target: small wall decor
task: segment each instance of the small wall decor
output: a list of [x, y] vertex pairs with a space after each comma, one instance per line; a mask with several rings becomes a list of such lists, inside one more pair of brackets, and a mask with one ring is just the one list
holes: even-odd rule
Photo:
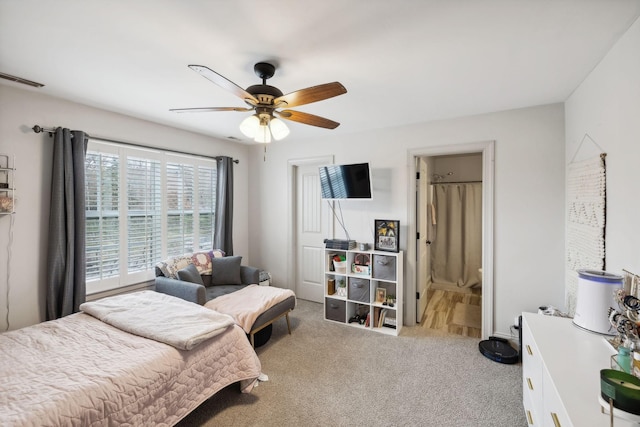
[[376, 250], [392, 252], [399, 252], [399, 231], [400, 226], [398, 220], [375, 220], [374, 227], [375, 232], [374, 241], [374, 249]]

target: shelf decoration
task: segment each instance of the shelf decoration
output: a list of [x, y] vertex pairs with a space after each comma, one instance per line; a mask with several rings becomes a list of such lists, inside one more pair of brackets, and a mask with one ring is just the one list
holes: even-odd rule
[[611, 324], [619, 335], [614, 340], [614, 346], [623, 344], [628, 341], [637, 342], [640, 335], [640, 299], [627, 293], [624, 289], [616, 291], [615, 299], [618, 304], [618, 309], [609, 308], [609, 320]]
[[399, 252], [400, 224], [399, 220], [380, 220], [376, 219], [374, 223], [375, 236], [374, 237], [374, 249], [380, 251]]
[[6, 154], [0, 154], [0, 215], [4, 215], [13, 214], [14, 212], [16, 198], [15, 197], [15, 183], [14, 185], [15, 160]]
[[5, 213], [9, 213], [13, 212], [13, 198], [8, 196], [0, 196], [0, 212]]

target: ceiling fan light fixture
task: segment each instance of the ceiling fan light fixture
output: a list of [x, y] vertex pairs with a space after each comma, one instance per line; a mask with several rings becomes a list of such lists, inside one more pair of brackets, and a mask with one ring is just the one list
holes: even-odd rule
[[260, 123], [260, 119], [255, 115], [251, 115], [242, 121], [239, 127], [241, 132], [246, 136], [250, 138], [256, 137]]
[[261, 123], [258, 128], [255, 137], [254, 141], [256, 142], [263, 143], [270, 143], [271, 141], [271, 133], [269, 129], [268, 122], [266, 123]]
[[338, 82], [327, 83], [305, 88], [284, 95], [280, 89], [265, 83], [275, 74], [275, 65], [264, 62], [260, 62], [254, 65], [254, 71], [262, 80], [262, 84], [253, 85], [245, 89], [207, 67], [200, 65], [189, 65], [190, 69], [194, 70], [213, 83], [241, 98], [250, 107], [212, 107], [171, 109], [170, 111], [181, 113], [186, 112], [196, 113], [203, 112], [230, 111], [255, 111], [253, 115], [244, 119], [239, 127], [243, 135], [257, 142], [268, 143], [271, 139], [280, 140], [288, 136], [289, 130], [285, 123], [274, 117], [274, 114], [286, 120], [327, 129], [335, 129], [340, 123], [311, 114], [292, 110], [277, 110], [286, 107], [296, 107], [335, 97], [347, 93], [346, 88]]
[[281, 120], [277, 118], [272, 118], [270, 121], [270, 129], [274, 139], [277, 140], [281, 140], [288, 136], [290, 132], [288, 128], [285, 123]]

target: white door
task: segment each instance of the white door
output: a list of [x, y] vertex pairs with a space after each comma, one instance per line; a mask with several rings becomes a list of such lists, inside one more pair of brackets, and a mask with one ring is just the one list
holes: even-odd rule
[[416, 239], [417, 267], [416, 298], [416, 323], [420, 323], [427, 305], [427, 287], [430, 274], [430, 252], [428, 230], [428, 213], [429, 209], [428, 188], [429, 181], [427, 163], [423, 157], [416, 157], [416, 168], [418, 172], [416, 186], [416, 205], [417, 225], [418, 235]]
[[296, 167], [295, 191], [296, 196], [295, 207], [296, 253], [295, 268], [296, 292], [297, 298], [318, 302], [323, 302], [324, 292], [324, 270], [323, 265], [324, 239], [330, 236], [329, 229], [329, 210], [326, 202], [321, 199], [319, 176], [318, 168], [320, 164], [304, 164]]

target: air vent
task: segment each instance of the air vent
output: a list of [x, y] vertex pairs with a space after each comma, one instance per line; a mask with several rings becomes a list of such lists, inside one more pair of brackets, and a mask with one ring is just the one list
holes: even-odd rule
[[0, 78], [19, 83], [34, 87], [39, 88], [44, 86], [44, 84], [39, 83], [18, 77], [10, 75], [3, 73], [0, 72]]

